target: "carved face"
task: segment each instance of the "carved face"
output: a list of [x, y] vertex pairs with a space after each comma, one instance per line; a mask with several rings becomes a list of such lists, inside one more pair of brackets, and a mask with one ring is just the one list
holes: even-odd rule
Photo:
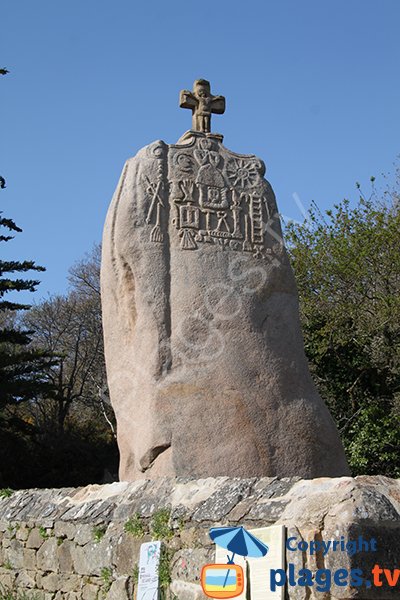
[[212, 140], [205, 138], [201, 139], [200, 139], [198, 143], [199, 147], [204, 150], [210, 150], [214, 149], [214, 144]]
[[209, 201], [214, 203], [219, 201], [220, 199], [220, 190], [217, 188], [209, 187], [208, 190], [208, 199]]
[[194, 92], [198, 97], [205, 98], [210, 96], [211, 95], [209, 83], [204, 80], [199, 80], [195, 82], [194, 87]]
[[179, 154], [177, 157], [177, 163], [181, 170], [187, 173], [191, 173], [193, 170], [193, 160], [191, 156], [187, 154]]

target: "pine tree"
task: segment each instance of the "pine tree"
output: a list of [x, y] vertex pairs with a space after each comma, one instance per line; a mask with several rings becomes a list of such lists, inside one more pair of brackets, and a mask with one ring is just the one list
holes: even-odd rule
[[[39, 281], [33, 279], [11, 278], [12, 275], [31, 271], [45, 271], [43, 267], [37, 265], [32, 261], [8, 261], [0, 260], [0, 317], [1, 321], [0, 332], [0, 408], [9, 403], [25, 399], [33, 398], [47, 386], [42, 374], [42, 368], [48, 360], [44, 353], [39, 350], [30, 348], [30, 332], [21, 328], [16, 325], [18, 311], [30, 309], [29, 305], [3, 299], [8, 292], [30, 291], [34, 292]], [[11, 232], [22, 232], [13, 220], [5, 217], [0, 212], [0, 227]], [[7, 242], [13, 239], [12, 235], [1, 234], [0, 242]]]
[[[29, 347], [31, 340], [30, 336], [31, 332], [17, 326], [19, 311], [29, 310], [30, 305], [4, 299], [5, 295], [10, 292], [29, 291], [34, 292], [39, 281], [35, 279], [25, 279], [18, 277], [18, 274], [30, 271], [45, 271], [44, 267], [36, 265], [34, 261], [8, 261], [0, 259], [0, 411], [7, 404], [33, 398], [39, 393], [49, 388], [43, 373], [43, 367], [49, 363], [50, 357], [40, 350]], [[18, 233], [22, 231], [12, 219], [4, 217], [0, 210], [0, 242], [7, 242], [13, 239], [13, 233]], [[0, 176], [0, 188], [3, 189], [7, 186], [4, 177]], [[4, 68], [0, 70], [0, 75], [5, 75], [8, 71]]]

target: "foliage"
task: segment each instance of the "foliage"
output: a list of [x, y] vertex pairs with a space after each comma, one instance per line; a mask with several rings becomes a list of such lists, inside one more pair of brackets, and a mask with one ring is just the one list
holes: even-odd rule
[[76, 486], [113, 481], [117, 470], [118, 454], [115, 438], [115, 423], [107, 392], [102, 334], [99, 285], [100, 247], [96, 246], [91, 253], [71, 269], [71, 288], [67, 294], [50, 298], [33, 307], [24, 318], [25, 327], [32, 331], [31, 347], [43, 348], [57, 358], [42, 369], [42, 377], [54, 387], [52, 393], [37, 393], [31, 401], [7, 406], [6, 418], [0, 424], [0, 433], [2, 440], [0, 447], [0, 461], [3, 480], [1, 484], [16, 488], [23, 487], [47, 487]]
[[[57, 438], [51, 430], [41, 430], [31, 424], [32, 417], [24, 411], [23, 418], [28, 420], [28, 431], [1, 428], [0, 460], [2, 475], [7, 484], [14, 488], [79, 486], [104, 481], [105, 466], [112, 472], [116, 470], [118, 462], [118, 453], [114, 439], [103, 424], [103, 420], [92, 411], [79, 411], [77, 407], [70, 416], [63, 436]], [[18, 407], [19, 416], [18, 425], [25, 422], [21, 417], [23, 407]]]
[[291, 223], [287, 227], [286, 234], [290, 256], [298, 284], [302, 324], [306, 351], [314, 378], [339, 427], [353, 474], [378, 473], [395, 476], [400, 474], [400, 422], [399, 418], [400, 382], [400, 208], [397, 187], [388, 191], [384, 199], [379, 198], [373, 187], [369, 199], [361, 193], [357, 203], [353, 208], [348, 200], [343, 200], [323, 215], [314, 204], [307, 221], [302, 224]]
[[34, 331], [33, 345], [45, 348], [48, 353], [58, 357], [57, 362], [46, 369], [45, 374], [54, 389], [54, 393], [38, 397], [34, 406], [35, 420], [40, 420], [42, 428], [49, 427], [60, 435], [64, 433], [66, 420], [72, 405], [78, 400], [91, 399], [99, 393], [93, 389], [93, 381], [96, 362], [102, 354], [102, 343], [101, 316], [96, 305], [89, 301], [72, 292], [66, 296], [55, 296], [33, 307], [25, 319], [25, 323]]
[[138, 584], [139, 574], [139, 567], [137, 563], [133, 568], [132, 575], [133, 582], [135, 586]]
[[[35, 291], [39, 281], [34, 279], [23, 279], [18, 275], [30, 271], [45, 271], [43, 267], [36, 265], [34, 261], [20, 261], [0, 260], [0, 411], [10, 404], [35, 398], [38, 393], [49, 391], [49, 384], [43, 376], [43, 368], [50, 364], [50, 355], [38, 347], [34, 348], [30, 347], [32, 331], [18, 325], [17, 313], [28, 310], [31, 306], [10, 300], [4, 299], [5, 295], [11, 292]], [[4, 217], [0, 211], [0, 228], [6, 229], [8, 233], [22, 232], [12, 219]], [[13, 235], [6, 235], [4, 233], [0, 235], [0, 242], [8, 242], [13, 239]]]
[[108, 567], [103, 567], [101, 570], [101, 577], [104, 583], [104, 587], [103, 592], [107, 593], [112, 585], [113, 575], [112, 569]]
[[162, 596], [165, 595], [166, 590], [170, 584], [172, 580], [171, 573], [171, 564], [174, 553], [175, 552], [163, 545], [161, 547], [160, 559], [158, 569], [158, 574], [160, 587], [163, 592]]
[[170, 518], [171, 512], [167, 509], [161, 509], [154, 513], [150, 524], [150, 528], [153, 539], [163, 540], [167, 540], [173, 537], [173, 531], [170, 525]]
[[[38, 394], [48, 393], [52, 390], [44, 374], [44, 369], [52, 364], [52, 357], [40, 347], [32, 348], [31, 343], [32, 331], [21, 325], [19, 315], [30, 308], [29, 304], [19, 303], [5, 294], [21, 292], [34, 292], [39, 282], [35, 279], [26, 279], [22, 275], [30, 271], [43, 272], [44, 268], [31, 260], [18, 261], [14, 260], [0, 260], [0, 434], [2, 438], [1, 453], [7, 450], [7, 441], [13, 438], [11, 431], [16, 429], [17, 418], [10, 422], [7, 413], [9, 407], [29, 402], [36, 398]], [[11, 218], [6, 217], [0, 211], [0, 242], [6, 243], [12, 240], [15, 234], [23, 231]], [[1, 468], [0, 483], [12, 483], [5, 474], [9, 465], [0, 461]], [[0, 188], [4, 190], [6, 186], [4, 177], [0, 177]], [[9, 71], [0, 68], [0, 74], [4, 75]]]
[[33, 343], [39, 347], [43, 347], [50, 353], [58, 357], [58, 363], [47, 369], [46, 375], [56, 391], [52, 394], [38, 399], [32, 407], [31, 416], [42, 430], [55, 431], [62, 436], [70, 419], [76, 411], [82, 420], [83, 413], [91, 413], [91, 418], [96, 415], [105, 421], [104, 425], [115, 440], [114, 415], [109, 404], [106, 380], [100, 298], [100, 246], [95, 246], [91, 254], [71, 268], [70, 273], [71, 288], [65, 296], [54, 296], [34, 307], [26, 317], [26, 325], [35, 331]]
[[[29, 348], [31, 331], [18, 327], [16, 315], [21, 311], [29, 310], [30, 305], [20, 303], [13, 300], [4, 299], [5, 295], [11, 292], [35, 291], [39, 280], [22, 278], [20, 274], [32, 271], [40, 272], [46, 270], [31, 260], [18, 261], [12, 260], [0, 260], [0, 411], [8, 404], [34, 398], [37, 393], [48, 389], [48, 384], [42, 377], [42, 367], [47, 364], [50, 357], [39, 348]], [[10, 218], [4, 216], [0, 210], [0, 242], [8, 242], [13, 239], [15, 233], [21, 233], [22, 229]], [[0, 189], [6, 189], [6, 183], [4, 177], [0, 176]], [[6, 75], [9, 71], [3, 67], [0, 71], [0, 75]]]
[[94, 299], [96, 298], [100, 307], [100, 298], [101, 294], [100, 287], [101, 250], [101, 244], [95, 244], [90, 252], [86, 253], [86, 255], [72, 266], [69, 271], [69, 281], [73, 289], [82, 296], [87, 298]]
[[107, 583], [112, 579], [112, 572], [111, 568], [107, 567], [103, 567], [101, 570], [101, 576], [104, 582]]
[[[167, 547], [163, 544], [161, 548], [160, 558], [158, 568], [158, 576], [160, 588], [160, 600], [174, 599], [175, 595], [171, 594], [168, 589], [172, 580], [171, 569], [172, 561], [175, 551]], [[134, 585], [137, 585], [139, 577], [139, 565], [135, 565], [132, 572], [132, 577]]]
[[[286, 232], [290, 258], [294, 268], [299, 289], [301, 316], [306, 350], [313, 376], [339, 427], [353, 473], [400, 475], [400, 217], [399, 182], [381, 200], [374, 190], [368, 199], [362, 193], [354, 207], [345, 199], [323, 215], [314, 204], [306, 223], [287, 225]], [[39, 280], [26, 278], [26, 273], [44, 271], [33, 261], [0, 260], [0, 486], [0, 498], [11, 494], [10, 488], [27, 487], [77, 486], [112, 479], [118, 459], [115, 437], [115, 419], [109, 403], [106, 381], [100, 302], [100, 248], [98, 244], [91, 252], [70, 269], [68, 293], [51, 297], [33, 307], [15, 301], [10, 292], [34, 292]], [[153, 516], [150, 527], [153, 538], [168, 540], [173, 537], [169, 510], [163, 509]], [[21, 230], [13, 220], [0, 213], [0, 242], [8, 243]], [[125, 531], [138, 538], [146, 529], [137, 514], [125, 524]], [[5, 178], [0, 176], [0, 189], [6, 189]], [[0, 76], [9, 72], [2, 67]]]
[[41, 537], [45, 540], [49, 538], [49, 535], [45, 527], [41, 526], [39, 528], [39, 533]]
[[93, 528], [92, 533], [93, 539], [96, 543], [100, 542], [103, 538], [105, 534], [106, 530], [106, 527], [104, 526], [97, 526]]
[[7, 530], [9, 532], [11, 540], [12, 539], [14, 539], [18, 530], [20, 529], [20, 525], [19, 523], [16, 523], [8, 525]]
[[[39, 280], [25, 278], [21, 275], [31, 271], [41, 272], [45, 269], [32, 261], [0, 260], [0, 438], [0, 486], [23, 487], [76, 485], [113, 480], [119, 454], [116, 447], [113, 413], [108, 401], [103, 348], [100, 299], [100, 246], [96, 245], [92, 252], [70, 269], [70, 291], [63, 296], [55, 296], [38, 304], [33, 308], [4, 296], [11, 292], [34, 292]], [[0, 242], [8, 242], [13, 239], [13, 235], [22, 231], [13, 220], [0, 214]], [[0, 176], [0, 189], [6, 188], [5, 178]], [[0, 75], [6, 75], [8, 71], [2, 68]]]
[[137, 512], [133, 516], [128, 519], [124, 526], [124, 531], [132, 535], [136, 538], [140, 538], [144, 536], [145, 532], [145, 526], [141, 517]]
[[4, 489], [0, 489], [0, 498], [4, 498], [11, 497], [13, 493], [14, 493], [12, 489], [8, 488], [2, 488]]
[[0, 585], [0, 600], [39, 600], [39, 595], [35, 593], [20, 592], [17, 590]]
[[383, 472], [394, 477], [400, 477], [400, 466], [399, 462], [400, 418], [395, 412], [391, 402], [383, 399], [381, 403], [372, 403], [366, 406], [358, 415], [350, 430], [348, 447], [353, 469], [356, 473], [365, 474], [372, 473], [379, 474]]

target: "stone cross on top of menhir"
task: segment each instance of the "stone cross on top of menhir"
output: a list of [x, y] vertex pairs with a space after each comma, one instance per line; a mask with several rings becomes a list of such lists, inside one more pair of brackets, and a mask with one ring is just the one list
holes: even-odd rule
[[192, 109], [192, 130], [205, 133], [211, 133], [211, 114], [223, 114], [225, 111], [225, 98], [222, 96], [213, 96], [210, 91], [210, 83], [202, 78], [194, 82], [193, 91], [183, 90], [180, 93], [180, 108]]
[[253, 154], [237, 154], [222, 144], [223, 135], [210, 132], [211, 114], [225, 111], [225, 98], [211, 95], [209, 83], [202, 79], [195, 81], [193, 92], [184, 90], [180, 95], [180, 106], [193, 110], [193, 126], [174, 145], [158, 140], [141, 149], [136, 156], [127, 161], [107, 216], [103, 237], [101, 288], [107, 378], [111, 401], [116, 414], [121, 480], [152, 479], [162, 476], [205, 478], [219, 476], [250, 477], [272, 476], [309, 478], [348, 475], [345, 455], [334, 423], [311, 378], [303, 347], [295, 279], [285, 247], [275, 196], [265, 175], [265, 163]]

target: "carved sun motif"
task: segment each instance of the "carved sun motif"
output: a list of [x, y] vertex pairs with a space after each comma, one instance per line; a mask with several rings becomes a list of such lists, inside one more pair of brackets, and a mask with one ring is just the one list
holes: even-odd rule
[[230, 182], [234, 186], [238, 186], [242, 188], [254, 186], [259, 178], [259, 174], [255, 163], [242, 159], [230, 159], [226, 168], [227, 176]]

